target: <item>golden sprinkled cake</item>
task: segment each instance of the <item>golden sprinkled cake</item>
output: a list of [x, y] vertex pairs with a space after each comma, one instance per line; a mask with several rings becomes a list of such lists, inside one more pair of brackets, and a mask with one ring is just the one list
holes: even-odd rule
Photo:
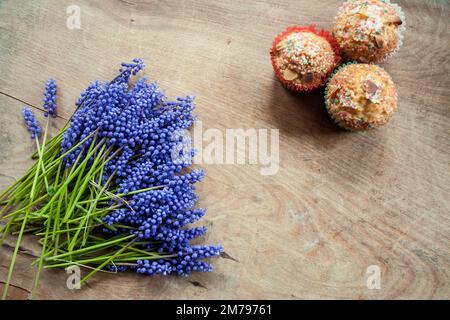
[[389, 120], [397, 106], [397, 92], [396, 87], [388, 73], [380, 67], [372, 64], [347, 64], [336, 71], [329, 81], [325, 91], [325, 101], [327, 109], [332, 119], [340, 126], [345, 129], [353, 131], [364, 130], [379, 127], [385, 124]]
[[332, 33], [340, 47], [344, 59], [368, 63], [375, 62], [373, 63], [381, 62], [396, 52], [402, 43], [402, 33], [405, 27], [405, 18], [401, 9], [398, 5], [390, 3], [390, 0], [350, 0], [345, 2], [340, 9], [333, 26]]

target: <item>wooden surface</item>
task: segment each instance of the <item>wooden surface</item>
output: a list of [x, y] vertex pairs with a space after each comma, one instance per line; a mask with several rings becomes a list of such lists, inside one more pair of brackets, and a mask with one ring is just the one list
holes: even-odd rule
[[[30, 163], [28, 156], [34, 150], [21, 121], [20, 110], [24, 104], [40, 109], [44, 80], [54, 76], [59, 86], [60, 117], [54, 127], [61, 127], [73, 111], [75, 98], [94, 79], [106, 80], [112, 78], [119, 63], [135, 57], [142, 57], [148, 66], [146, 74], [159, 82], [169, 96], [192, 94], [197, 96], [197, 113], [206, 128], [278, 128], [280, 132], [280, 171], [274, 176], [261, 176], [256, 165], [207, 165], [207, 177], [199, 189], [201, 206], [209, 207], [204, 223], [210, 227], [204, 243], [222, 243], [231, 259], [214, 259], [215, 273], [197, 274], [189, 278], [163, 277], [150, 278], [128, 273], [119, 276], [99, 274], [81, 290], [67, 290], [65, 271], [44, 271], [39, 296], [44, 299], [115, 298], [133, 299], [248, 298], [325, 299], [450, 298], [450, 148], [449, 1], [397, 0], [406, 13], [407, 25], [404, 44], [399, 54], [384, 65], [399, 88], [399, 108], [390, 123], [379, 130], [361, 133], [347, 133], [336, 128], [328, 118], [322, 104], [322, 90], [307, 97], [287, 93], [274, 78], [268, 52], [273, 37], [288, 25], [317, 23], [319, 27], [329, 28], [341, 0], [314, 1], [299, 0], [283, 1], [104, 1], [22, 1], [2, 0], [0, 5], [0, 191], [22, 174]], [[28, 298], [34, 275], [30, 264], [39, 247], [28, 238], [20, 252], [10, 292], [13, 298]], [[66, 7], [76, 3], [81, 9], [81, 30], [71, 30], [66, 27]], [[378, 264], [381, 269], [381, 290], [368, 290], [366, 268]], [[11, 249], [5, 245], [0, 252], [0, 281], [4, 281]]]

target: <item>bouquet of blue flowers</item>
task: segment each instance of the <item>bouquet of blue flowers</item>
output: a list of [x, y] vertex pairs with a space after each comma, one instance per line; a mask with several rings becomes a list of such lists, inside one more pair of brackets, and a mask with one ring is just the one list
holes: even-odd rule
[[175, 133], [190, 128], [195, 122], [193, 96], [181, 97], [169, 102], [156, 83], [149, 83], [146, 77], [139, 77], [132, 86], [129, 79], [145, 67], [141, 59], [135, 59], [130, 63], [123, 63], [118, 76], [111, 81], [103, 83], [96, 81], [88, 86], [76, 103], [76, 110], [70, 120], [58, 135], [47, 141], [48, 122], [57, 112], [55, 80], [46, 82], [43, 105], [47, 119], [45, 130], [41, 129], [31, 110], [25, 107], [23, 114], [26, 125], [37, 146], [36, 162], [23, 176], [0, 195], [0, 216], [3, 222], [0, 232], [2, 242], [8, 234], [18, 234], [3, 294], [5, 299], [23, 234], [30, 233], [37, 235], [42, 246], [40, 257], [34, 263], [37, 267], [33, 296], [38, 286], [41, 269], [76, 265], [89, 268], [90, 272], [81, 279], [81, 284], [98, 271], [116, 272], [130, 269], [146, 275], [165, 275], [174, 274], [185, 276], [194, 271], [212, 271], [212, 266], [204, 259], [221, 254], [222, 246], [191, 245], [189, 241], [206, 233], [206, 227], [187, 227], [205, 214], [205, 209], [194, 207], [198, 197], [195, 191], [195, 183], [203, 179], [204, 171], [199, 169], [189, 170], [195, 151], [191, 149], [181, 157], [174, 156], [178, 151], [181, 137]]

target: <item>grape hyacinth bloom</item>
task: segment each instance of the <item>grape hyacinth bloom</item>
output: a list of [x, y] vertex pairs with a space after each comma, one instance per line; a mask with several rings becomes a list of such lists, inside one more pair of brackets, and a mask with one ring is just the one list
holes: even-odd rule
[[204, 259], [220, 255], [223, 249], [221, 246], [190, 246], [178, 252], [177, 256], [171, 259], [163, 260], [165, 259], [153, 260], [138, 260], [136, 270], [139, 273], [150, 275], [155, 275], [159, 274], [166, 275], [173, 273], [182, 276], [186, 276], [194, 271], [201, 272], [212, 272], [212, 265], [202, 260]]
[[27, 128], [31, 135], [31, 138], [34, 139], [40, 137], [41, 131], [40, 125], [39, 124], [35, 118], [35, 117], [32, 111], [28, 107], [24, 107], [22, 111], [23, 115], [23, 118], [26, 124]]
[[193, 96], [179, 97], [174, 101], [169, 101], [157, 84], [144, 77], [139, 78], [131, 85], [129, 79], [143, 69], [144, 65], [141, 59], [135, 59], [130, 63], [123, 63], [118, 76], [110, 82], [93, 82], [81, 95], [76, 104], [76, 110], [62, 139], [61, 146], [62, 152], [66, 152], [81, 141], [86, 140], [64, 158], [66, 168], [74, 166], [77, 158], [86, 154], [95, 136], [96, 141], [103, 141], [113, 155], [103, 167], [103, 182], [110, 178], [115, 189], [110, 191], [124, 195], [121, 200], [115, 199], [111, 200], [111, 206], [126, 200], [126, 204], [102, 217], [105, 232], [113, 235], [134, 234], [139, 243], [136, 247], [147, 252], [157, 253], [161, 259], [147, 260], [139, 260], [125, 267], [118, 264], [107, 265], [104, 269], [116, 272], [131, 269], [138, 273], [150, 275], [165, 275], [174, 274], [186, 276], [195, 271], [208, 272], [212, 270], [212, 266], [204, 260], [219, 255], [223, 250], [221, 246], [205, 246], [193, 245], [189, 242], [204, 235], [207, 230], [204, 226], [188, 227], [205, 215], [206, 210], [202, 208], [194, 208], [199, 196], [195, 193], [195, 184], [202, 180], [204, 173], [202, 169], [188, 170], [195, 150], [183, 150], [183, 162], [173, 158], [174, 151], [178, 151], [182, 138], [179, 134], [193, 125], [196, 119], [193, 113], [195, 106]]
[[46, 111], [45, 110], [44, 116], [46, 117], [50, 116], [55, 117], [57, 116], [56, 109], [57, 109], [56, 100], [56, 84], [54, 79], [50, 79], [46, 82], [45, 86], [44, 99], [43, 98], [44, 104], [43, 106]]

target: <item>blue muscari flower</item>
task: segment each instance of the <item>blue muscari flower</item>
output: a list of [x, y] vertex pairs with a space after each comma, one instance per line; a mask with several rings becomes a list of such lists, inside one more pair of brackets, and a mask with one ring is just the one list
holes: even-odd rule
[[[103, 172], [103, 182], [114, 173], [114, 184], [117, 188], [116, 192], [126, 194], [133, 191], [151, 187], [160, 188], [124, 197], [128, 203], [102, 218], [107, 225], [120, 224], [133, 228], [116, 228], [116, 232], [105, 227], [104, 231], [111, 234], [134, 233], [143, 244], [139, 245], [141, 249], [159, 253], [163, 259], [138, 261], [133, 269], [137, 272], [151, 275], [158, 274], [166, 275], [170, 274], [187, 275], [194, 271], [212, 271], [211, 265], [201, 260], [220, 254], [222, 248], [218, 246], [192, 246], [190, 240], [203, 236], [207, 232], [206, 227], [197, 227], [189, 228], [188, 225], [197, 221], [205, 214], [205, 209], [194, 208], [198, 198], [195, 192], [195, 184], [203, 179], [204, 173], [202, 169], [185, 172], [191, 161], [175, 162], [171, 155], [181, 139], [174, 139], [174, 133], [190, 128], [196, 119], [193, 113], [195, 106], [193, 96], [179, 97], [174, 101], [168, 101], [156, 83], [149, 83], [146, 77], [139, 78], [132, 87], [128, 84], [130, 77], [142, 69], [144, 63], [138, 58], [129, 63], [123, 63], [119, 75], [113, 81], [105, 83], [93, 82], [81, 95], [76, 104], [77, 108], [63, 137], [61, 145], [63, 152], [68, 150], [80, 141], [96, 132], [96, 139], [105, 139], [109, 149], [117, 154], [105, 164]], [[78, 156], [83, 155], [93, 140], [92, 136], [81, 146], [69, 154], [65, 159], [66, 167], [72, 166]], [[112, 264], [104, 269], [115, 271], [123, 271], [128, 268], [116, 267]], [[195, 151], [191, 150], [185, 157], [193, 157]], [[111, 205], [121, 201], [117, 199], [111, 199]]]
[[161, 259], [155, 260], [137, 260], [136, 272], [149, 275], [167, 275], [173, 273], [182, 276], [187, 276], [195, 271], [200, 272], [211, 272], [213, 268], [211, 265], [203, 260], [204, 259], [220, 255], [223, 250], [222, 246], [190, 246], [178, 252], [174, 258]]
[[129, 267], [127, 266], [121, 265], [109, 264], [105, 266], [104, 269], [111, 272], [123, 272], [129, 269]]
[[44, 96], [43, 102], [44, 100], [44, 104], [43, 106], [46, 111], [45, 110], [44, 116], [48, 117], [49, 115], [53, 117], [57, 117], [56, 93], [57, 89], [56, 88], [56, 84], [54, 79], [50, 79], [46, 82]]
[[125, 63], [125, 62], [121, 64], [122, 68], [119, 69], [120, 74], [112, 81], [123, 82], [128, 83], [129, 79], [130, 79], [131, 75], [136, 75], [145, 66], [143, 62], [140, 58], [134, 58], [131, 63]]
[[27, 128], [27, 129], [30, 133], [32, 139], [39, 137], [41, 133], [41, 129], [39, 124], [35, 118], [35, 117], [32, 111], [27, 107], [26, 107], [22, 109], [23, 114], [23, 118], [26, 124]]

